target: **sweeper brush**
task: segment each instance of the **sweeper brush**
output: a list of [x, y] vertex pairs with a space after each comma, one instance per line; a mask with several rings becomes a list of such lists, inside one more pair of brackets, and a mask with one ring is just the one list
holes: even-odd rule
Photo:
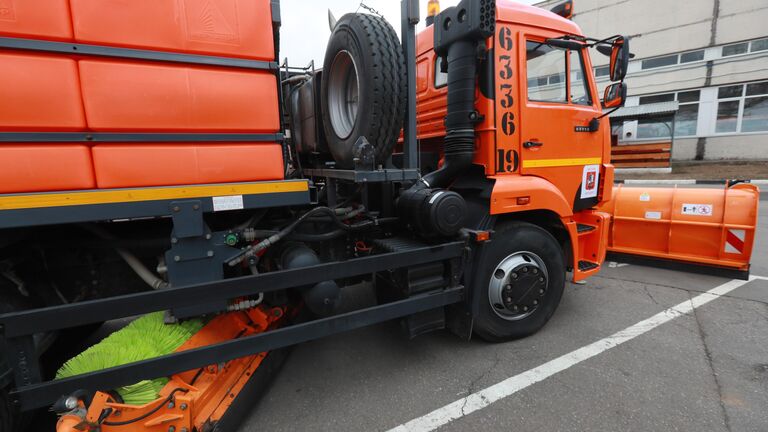
[[[201, 320], [191, 320], [178, 324], [164, 324], [162, 312], [155, 312], [137, 319], [122, 329], [113, 333], [103, 340], [66, 362], [57, 372], [56, 378], [60, 379], [161, 356], [172, 353], [188, 340], [204, 326]], [[167, 382], [167, 377], [151, 380], [147, 380], [115, 389], [124, 404], [143, 405], [156, 399]]]
[[[253, 397], [238, 398], [242, 394], [252, 395], [264, 386], [265, 380], [272, 376], [284, 353], [280, 352], [272, 354], [262, 353], [179, 373], [172, 376], [143, 381], [115, 389], [102, 389], [96, 392], [82, 391], [61, 400], [53, 407], [60, 415], [56, 432], [95, 431], [105, 432], [164, 431], [201, 431], [232, 430], [226, 421], [235, 421], [233, 406], [245, 400], [248, 405], [253, 403]], [[198, 320], [187, 321], [181, 324], [167, 325], [163, 323], [163, 313], [153, 313], [142, 317], [67, 362], [59, 371], [57, 378], [64, 378], [92, 371], [202, 347], [263, 332], [279, 325], [285, 315], [285, 308], [260, 306], [244, 310], [222, 314], [212, 318], [204, 325]]]

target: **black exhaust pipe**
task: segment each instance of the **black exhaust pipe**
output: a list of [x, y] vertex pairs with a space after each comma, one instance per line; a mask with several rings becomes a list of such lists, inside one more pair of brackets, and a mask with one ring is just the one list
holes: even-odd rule
[[444, 58], [447, 65], [448, 77], [447, 114], [445, 118], [446, 136], [444, 142], [444, 164], [440, 169], [426, 175], [422, 180], [420, 188], [444, 188], [449, 186], [457, 176], [471, 165], [474, 154], [475, 134], [474, 127], [481, 119], [474, 106], [475, 102], [476, 80], [479, 49], [484, 48], [485, 40], [492, 35], [495, 29], [495, 2], [491, 0], [463, 0], [457, 6], [446, 9], [437, 16], [434, 33], [434, 49], [436, 54]]
[[[439, 200], [424, 198], [437, 195], [430, 192], [448, 187], [459, 175], [471, 166], [475, 149], [475, 125], [482, 120], [475, 108], [476, 77], [479, 54], [485, 47], [485, 40], [493, 34], [495, 29], [495, 0], [463, 0], [457, 6], [448, 8], [437, 15], [434, 25], [434, 51], [444, 59], [442, 67], [447, 65], [447, 114], [445, 118], [446, 136], [444, 140], [444, 162], [441, 168], [426, 175], [399, 197], [398, 206], [401, 215], [418, 227], [421, 232], [449, 235], [458, 231], [461, 227], [466, 209], [463, 198], [455, 192], [443, 191]], [[424, 229], [430, 226], [435, 229]], [[446, 210], [441, 210], [438, 205]]]

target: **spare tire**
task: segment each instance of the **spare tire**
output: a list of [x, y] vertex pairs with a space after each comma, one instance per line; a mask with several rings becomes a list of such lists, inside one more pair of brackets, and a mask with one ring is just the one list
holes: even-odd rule
[[340, 18], [331, 35], [325, 55], [321, 91], [323, 126], [330, 151], [339, 168], [353, 168], [354, 146], [359, 137], [364, 136], [374, 148], [376, 163], [383, 163], [391, 154], [402, 127], [406, 100], [406, 74], [403, 52], [397, 36], [391, 25], [383, 18], [365, 14], [347, 14]]

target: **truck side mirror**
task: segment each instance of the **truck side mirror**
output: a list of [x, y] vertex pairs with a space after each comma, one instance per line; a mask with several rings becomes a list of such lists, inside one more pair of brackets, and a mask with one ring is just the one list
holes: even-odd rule
[[624, 82], [620, 82], [612, 84], [605, 89], [603, 103], [603, 108], [617, 108], [623, 106], [627, 95], [627, 87]]
[[627, 72], [630, 55], [629, 48], [629, 40], [622, 36], [620, 36], [613, 41], [610, 59], [610, 79], [613, 81], [619, 81], [623, 80]]

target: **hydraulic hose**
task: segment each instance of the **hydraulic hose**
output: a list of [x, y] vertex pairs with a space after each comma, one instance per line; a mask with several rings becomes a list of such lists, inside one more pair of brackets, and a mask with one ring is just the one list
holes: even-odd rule
[[[124, 249], [119, 247], [115, 247], [115, 251], [138, 276], [154, 290], [166, 288], [170, 285], [169, 284], [157, 276], [146, 267], [136, 256]], [[89, 231], [106, 240], [115, 240], [115, 237], [110, 234], [105, 230], [99, 227], [91, 225], [82, 225], [82, 227]]]
[[116, 248], [115, 250], [136, 274], [146, 283], [155, 290], [160, 289], [167, 288], [169, 284], [154, 274], [134, 255], [122, 248]]
[[256, 244], [243, 249], [227, 263], [231, 266], [236, 266], [248, 257], [253, 255], [277, 243], [293, 232], [299, 225], [307, 221], [311, 218], [321, 214], [329, 216], [328, 222], [332, 222], [339, 229], [345, 231], [356, 231], [378, 225], [378, 221], [372, 220], [351, 224], [344, 223], [339, 217], [336, 210], [326, 207], [317, 207], [308, 211], [286, 227]]

